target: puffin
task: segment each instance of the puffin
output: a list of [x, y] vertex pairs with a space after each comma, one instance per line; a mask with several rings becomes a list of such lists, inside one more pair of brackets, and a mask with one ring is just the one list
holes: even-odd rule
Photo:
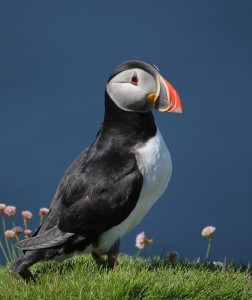
[[139, 223], [167, 188], [172, 172], [171, 156], [154, 119], [153, 110], [161, 112], [182, 113], [183, 107], [179, 95], [172, 85], [160, 74], [159, 70], [155, 65], [139, 60], [130, 60], [122, 63], [115, 68], [109, 77], [105, 90], [105, 108], [104, 119], [99, 131], [93, 143], [78, 156], [70, 166], [63, 177], [53, 197], [47, 217], [31, 238], [19, 241], [16, 246], [22, 250], [22, 255], [10, 268], [12, 272], [17, 272], [24, 278], [31, 274], [28, 268], [37, 262], [51, 259], [62, 260], [76, 254], [91, 253], [97, 263], [101, 262], [103, 255], [107, 255], [108, 265], [113, 268], [117, 268], [120, 240]]

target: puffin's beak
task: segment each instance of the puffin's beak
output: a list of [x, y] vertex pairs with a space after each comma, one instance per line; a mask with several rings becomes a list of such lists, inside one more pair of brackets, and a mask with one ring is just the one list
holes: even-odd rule
[[183, 106], [179, 96], [177, 92], [169, 82], [160, 75], [158, 73], [157, 78], [157, 89], [155, 94], [150, 94], [148, 98], [150, 100], [155, 102], [155, 109], [162, 112], [168, 112], [183, 113]]

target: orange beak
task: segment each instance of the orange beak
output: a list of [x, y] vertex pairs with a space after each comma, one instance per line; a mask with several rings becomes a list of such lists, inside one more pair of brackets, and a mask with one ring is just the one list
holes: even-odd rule
[[166, 112], [183, 113], [183, 106], [179, 96], [177, 92], [169, 82], [160, 75], [158, 75], [157, 78], [157, 87], [156, 96], [154, 100], [155, 102], [155, 109], [162, 112]]

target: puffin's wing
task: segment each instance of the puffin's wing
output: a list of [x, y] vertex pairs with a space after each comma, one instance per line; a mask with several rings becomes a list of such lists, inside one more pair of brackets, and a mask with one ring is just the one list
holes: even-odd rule
[[55, 215], [55, 217], [58, 221], [57, 225], [40, 233], [42, 227], [35, 237], [18, 242], [17, 246], [23, 250], [30, 250], [50, 248], [61, 245], [68, 241], [72, 236], [79, 235], [85, 238], [93, 238], [112, 227], [119, 224], [128, 217], [136, 205], [141, 192], [143, 181], [143, 177], [138, 168], [135, 159], [131, 156], [120, 159], [107, 160], [106, 157], [96, 160], [87, 167], [84, 171], [80, 168], [74, 169], [67, 173], [65, 178], [56, 193], [62, 202], [55, 202], [48, 217], [43, 224], [45, 227], [49, 221], [51, 215]]
[[143, 181], [143, 177], [135, 163], [133, 169], [118, 180], [108, 185], [104, 184], [101, 182], [97, 184], [89, 195], [76, 201], [69, 206], [67, 205], [61, 212], [58, 225], [61, 231], [66, 232], [74, 232], [85, 237], [93, 237], [100, 234], [114, 226], [119, 224], [126, 219], [133, 210], [137, 203], [141, 192]]

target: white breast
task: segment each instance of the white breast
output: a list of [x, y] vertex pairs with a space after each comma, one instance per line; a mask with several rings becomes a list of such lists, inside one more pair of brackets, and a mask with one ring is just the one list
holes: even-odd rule
[[[121, 238], [138, 224], [157, 200], [163, 193], [167, 187], [172, 171], [172, 166], [170, 154], [159, 131], [158, 130], [156, 136], [147, 141], [145, 144], [137, 145], [134, 150], [136, 156], [138, 167], [143, 176], [144, 180], [140, 197], [136, 206], [127, 219], [126, 219], [120, 224], [103, 233], [99, 240], [99, 248], [94, 250], [101, 253], [107, 253], [111, 247], [118, 238]], [[92, 251], [95, 249], [86, 249], [86, 252]]]

